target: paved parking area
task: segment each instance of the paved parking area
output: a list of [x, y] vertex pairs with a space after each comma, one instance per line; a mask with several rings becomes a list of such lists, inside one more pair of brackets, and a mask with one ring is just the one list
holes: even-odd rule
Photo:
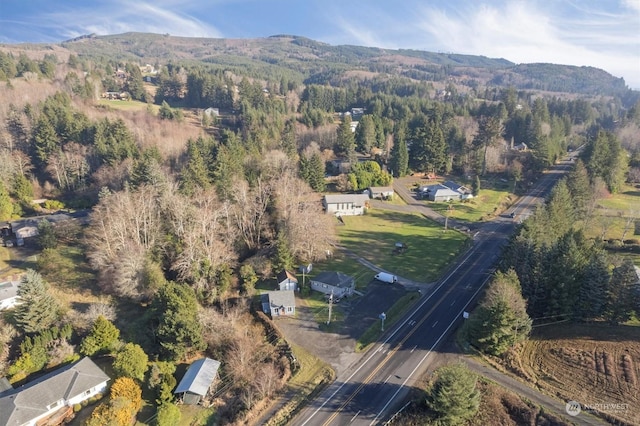
[[373, 281], [368, 286], [363, 296], [354, 296], [342, 300], [334, 309], [341, 309], [345, 316], [339, 330], [332, 333], [320, 330], [309, 309], [303, 299], [297, 299], [296, 318], [278, 318], [275, 323], [289, 341], [303, 347], [313, 354], [328, 363], [335, 369], [337, 374], [341, 373], [358, 360], [361, 354], [355, 352], [356, 339], [378, 319], [379, 314], [388, 310], [407, 291], [400, 284], [390, 284]]

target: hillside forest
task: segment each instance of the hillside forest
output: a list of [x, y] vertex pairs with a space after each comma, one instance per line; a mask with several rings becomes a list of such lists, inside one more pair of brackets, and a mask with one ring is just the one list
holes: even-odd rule
[[[609, 251], [608, 241], [586, 239], [580, 227], [588, 227], [597, 197], [617, 192], [626, 184], [640, 184], [640, 96], [627, 88], [586, 93], [545, 85], [520, 84], [501, 68], [484, 68], [496, 78], [475, 80], [461, 77], [465, 67], [437, 64], [398, 73], [390, 66], [376, 68], [360, 51], [342, 51], [344, 62], [310, 61], [306, 68], [272, 60], [235, 62], [171, 58], [135, 59], [91, 51], [79, 42], [55, 46], [0, 46], [0, 223], [64, 210], [89, 212], [86, 225], [40, 222], [36, 261], [22, 278], [21, 297], [31, 300], [0, 318], [0, 372], [15, 386], [57, 366], [87, 356], [110, 355], [115, 375], [134, 379], [126, 383], [157, 409], [158, 424], [169, 424], [177, 416], [172, 393], [176, 365], [203, 354], [225, 360], [216, 416], [221, 423], [239, 421], [261, 400], [275, 394], [292, 374], [290, 362], [275, 340], [267, 320], [250, 307], [257, 282], [271, 280], [277, 272], [326, 259], [337, 242], [335, 219], [322, 211], [323, 192], [359, 192], [371, 186], [391, 185], [393, 179], [409, 175], [450, 176], [469, 185], [479, 177], [493, 176], [508, 181], [516, 194], [523, 194], [536, 179], [568, 151], [582, 150], [571, 174], [555, 188], [549, 201], [521, 226], [501, 264], [503, 288], [516, 289], [527, 305], [518, 305], [521, 316], [621, 323], [638, 314], [638, 290], [633, 265]], [[119, 404], [103, 400], [86, 423], [92, 425], [135, 416], [141, 402]], [[67, 293], [90, 294], [89, 303], [72, 303]], [[487, 352], [498, 354], [516, 342], [510, 340], [505, 345], [486, 345]], [[475, 335], [479, 348], [487, 341]], [[73, 260], [65, 254], [76, 248]]]

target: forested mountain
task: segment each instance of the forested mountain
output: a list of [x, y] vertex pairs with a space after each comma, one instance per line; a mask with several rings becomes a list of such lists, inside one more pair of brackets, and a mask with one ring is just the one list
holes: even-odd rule
[[507, 60], [480, 56], [401, 49], [397, 50], [346, 45], [334, 46], [299, 36], [281, 35], [258, 39], [214, 39], [178, 37], [167, 35], [127, 33], [119, 35], [100, 36], [90, 35], [67, 41], [60, 45], [82, 56], [122, 60], [169, 61], [199, 61], [223, 67], [242, 67], [253, 68], [264, 77], [281, 73], [285, 70], [293, 71], [297, 78], [316, 83], [326, 83], [333, 77], [354, 70], [408, 77], [414, 79], [432, 81], [445, 81], [453, 79], [471, 87], [483, 86], [489, 83], [496, 86], [598, 95], [626, 95], [627, 89], [624, 81], [596, 68], [548, 64], [515, 64]]

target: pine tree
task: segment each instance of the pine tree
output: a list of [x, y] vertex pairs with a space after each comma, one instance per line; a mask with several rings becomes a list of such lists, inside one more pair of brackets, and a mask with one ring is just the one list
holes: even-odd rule
[[345, 116], [337, 131], [337, 138], [336, 142], [334, 146], [334, 151], [336, 155], [344, 157], [351, 158], [355, 151], [355, 138], [353, 133], [351, 129], [351, 123], [352, 121], [350, 116]]
[[129, 342], [122, 347], [117, 353], [113, 362], [113, 368], [117, 375], [121, 377], [128, 377], [142, 381], [148, 368], [148, 356], [139, 345]]
[[114, 346], [118, 340], [121, 332], [108, 320], [102, 316], [98, 316], [94, 322], [90, 332], [82, 341], [79, 348], [80, 353], [87, 356], [91, 356], [101, 352], [109, 352]]
[[272, 263], [274, 271], [278, 272], [284, 270], [291, 270], [294, 264], [294, 260], [289, 248], [285, 233], [279, 230], [276, 245], [276, 252]]
[[359, 121], [355, 134], [355, 139], [356, 149], [363, 154], [370, 154], [372, 146], [376, 145], [376, 126], [371, 115], [364, 115]]
[[27, 333], [35, 333], [48, 328], [57, 320], [59, 307], [58, 303], [48, 291], [48, 284], [45, 282], [40, 274], [30, 268], [22, 279], [18, 292], [20, 303], [16, 308], [15, 317], [16, 325], [22, 330]]
[[408, 174], [409, 154], [406, 141], [404, 128], [399, 126], [396, 131], [394, 143], [390, 155], [390, 170], [394, 177], [402, 177]]
[[592, 191], [589, 176], [587, 170], [582, 161], [578, 159], [567, 177], [567, 183], [576, 215], [576, 219], [586, 219], [588, 208], [588, 203], [592, 196]]
[[477, 377], [463, 364], [457, 364], [439, 368], [436, 372], [437, 378], [429, 390], [426, 399], [427, 405], [435, 415], [437, 421], [442, 422], [442, 424], [463, 424], [469, 419], [475, 415], [479, 407], [481, 395], [477, 388]]
[[2, 181], [0, 181], [0, 221], [5, 221], [10, 219], [12, 215], [13, 209], [13, 205], [10, 197], [8, 192], [5, 187]]
[[640, 286], [634, 265], [631, 260], [627, 259], [619, 266], [614, 269], [612, 275], [607, 298], [607, 303], [605, 311], [605, 318], [613, 324], [619, 324], [628, 321], [631, 317], [634, 311], [638, 309], [638, 303], [640, 299]]
[[198, 304], [194, 290], [187, 285], [170, 282], [159, 290], [151, 305], [151, 318], [155, 331], [156, 339], [160, 347], [161, 356], [165, 359], [176, 360], [184, 357], [187, 353], [204, 349], [205, 345], [202, 335], [202, 328], [198, 320]]
[[593, 320], [601, 318], [604, 312], [608, 295], [608, 291], [611, 281], [611, 274], [609, 268], [609, 263], [605, 252], [599, 249], [591, 258], [585, 267], [580, 285], [578, 301], [576, 305], [576, 316], [584, 320]]

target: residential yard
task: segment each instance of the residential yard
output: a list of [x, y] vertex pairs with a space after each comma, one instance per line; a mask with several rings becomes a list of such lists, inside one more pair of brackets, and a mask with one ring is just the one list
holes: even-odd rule
[[[348, 216], [343, 218], [345, 225], [338, 227], [340, 244], [348, 250], [385, 270], [405, 278], [421, 282], [431, 282], [436, 280], [466, 246], [468, 235], [452, 230], [443, 233], [442, 226], [417, 214], [377, 210], [369, 210], [365, 216]], [[408, 247], [403, 253], [394, 253], [396, 242], [404, 243]], [[327, 270], [323, 264], [314, 265], [314, 270]], [[346, 263], [356, 263], [356, 260], [348, 259]]]
[[121, 100], [113, 100], [101, 99], [97, 101], [97, 105], [104, 106], [114, 109], [126, 111], [142, 111], [146, 110], [150, 106], [153, 110], [155, 114], [159, 109], [159, 105], [148, 104], [144, 102], [132, 100], [127, 101]]
[[508, 208], [515, 198], [510, 191], [510, 184], [496, 178], [482, 179], [480, 192], [478, 196], [467, 200], [445, 203], [425, 202], [429, 207], [443, 215], [460, 221], [475, 222], [489, 219], [502, 212]]
[[0, 247], [0, 271], [3, 271], [11, 267], [9, 262], [11, 259], [11, 254], [9, 249], [5, 247]]

